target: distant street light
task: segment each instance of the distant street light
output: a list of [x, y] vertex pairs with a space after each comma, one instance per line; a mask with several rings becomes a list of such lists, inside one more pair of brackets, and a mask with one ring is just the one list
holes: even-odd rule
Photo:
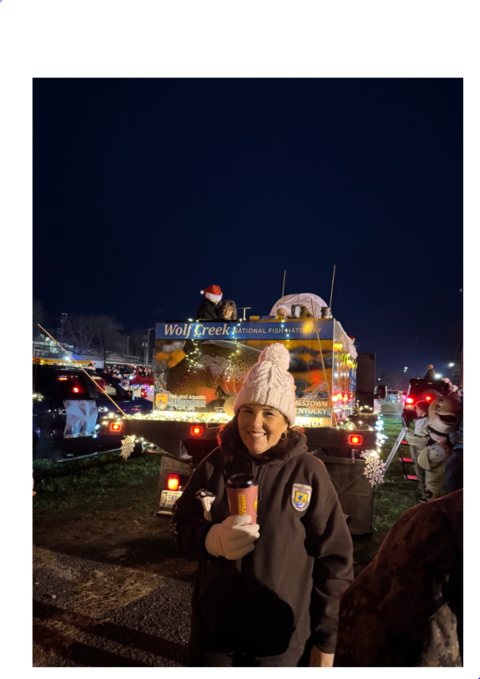
[[405, 373], [408, 369], [408, 367], [405, 367], [404, 370]]
[[438, 373], [437, 372], [435, 376], [436, 378], [437, 379], [442, 379], [442, 375]]
[[451, 368], [455, 366], [455, 363], [449, 363], [449, 367]]

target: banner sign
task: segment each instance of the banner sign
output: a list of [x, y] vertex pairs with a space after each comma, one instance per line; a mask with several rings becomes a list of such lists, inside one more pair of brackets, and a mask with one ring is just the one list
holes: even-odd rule
[[[162, 340], [207, 340], [211, 339], [238, 340], [254, 339], [273, 340], [295, 339], [316, 340], [317, 336], [314, 319], [307, 319], [303, 321], [248, 322], [248, 321], [229, 323], [220, 321], [181, 323], [160, 322], [156, 324], [156, 340]], [[317, 328], [321, 340], [333, 340], [334, 325], [333, 321], [317, 320]]]

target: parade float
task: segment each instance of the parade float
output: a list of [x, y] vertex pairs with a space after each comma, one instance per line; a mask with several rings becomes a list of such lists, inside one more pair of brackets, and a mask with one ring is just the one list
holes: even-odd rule
[[135, 449], [160, 450], [163, 456], [159, 484], [159, 513], [169, 514], [176, 499], [196, 466], [216, 447], [219, 428], [233, 417], [233, 404], [250, 369], [256, 363], [263, 348], [270, 343], [282, 343], [290, 353], [290, 368], [296, 387], [296, 425], [303, 428], [310, 451], [325, 463], [338, 493], [352, 533], [371, 532], [373, 488], [382, 478], [379, 450], [382, 440], [374, 410], [374, 354], [357, 354], [352, 336], [347, 335], [339, 321], [331, 316], [330, 309], [319, 296], [304, 294], [284, 297], [277, 301], [268, 316], [252, 316], [247, 320], [232, 321], [161, 321], [156, 324], [154, 393], [152, 413], [125, 417], [105, 418], [102, 424], [103, 431], [118, 431], [119, 424], [125, 436], [122, 451], [125, 458]]

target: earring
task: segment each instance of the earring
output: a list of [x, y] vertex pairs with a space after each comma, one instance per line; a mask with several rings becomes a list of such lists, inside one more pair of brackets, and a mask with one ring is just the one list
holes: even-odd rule
[[286, 439], [287, 433], [288, 432], [283, 432], [280, 438], [282, 441]]

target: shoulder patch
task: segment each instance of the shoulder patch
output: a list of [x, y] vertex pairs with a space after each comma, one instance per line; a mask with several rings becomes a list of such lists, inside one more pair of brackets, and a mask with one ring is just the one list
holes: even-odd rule
[[297, 511], [303, 511], [308, 508], [311, 499], [312, 491], [312, 487], [307, 485], [294, 483], [292, 489], [291, 499], [292, 505]]

